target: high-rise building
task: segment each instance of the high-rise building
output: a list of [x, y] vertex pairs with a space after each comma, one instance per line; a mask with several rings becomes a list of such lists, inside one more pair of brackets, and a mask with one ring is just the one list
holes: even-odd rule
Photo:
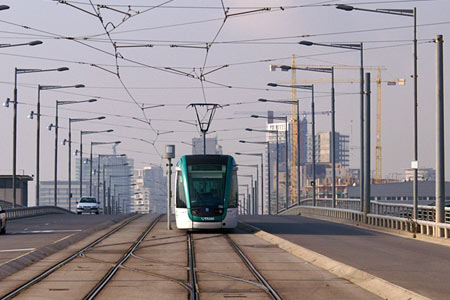
[[[223, 153], [222, 146], [218, 144], [217, 135], [216, 137], [206, 138], [206, 154], [221, 154]], [[203, 142], [203, 138], [202, 137], [200, 138], [193, 138], [192, 141], [192, 154], [204, 154]]]
[[[132, 184], [132, 171], [134, 168], [134, 161], [125, 156], [111, 155], [100, 155], [100, 161], [98, 156], [94, 156], [92, 162], [92, 176], [90, 176], [91, 163], [89, 158], [83, 158], [82, 170], [83, 186], [87, 186], [87, 190], [83, 192], [83, 196], [87, 196], [91, 195], [97, 198], [102, 204], [105, 203], [105, 208], [108, 207], [114, 208], [119, 205], [123, 212], [122, 206], [129, 207], [131, 199]], [[80, 179], [80, 159], [76, 158], [76, 179], [72, 183], [72, 190], [79, 189]]]
[[[39, 198], [40, 202], [39, 205], [42, 206], [47, 206], [45, 205], [54, 206], [54, 181], [40, 181]], [[69, 181], [57, 181], [57, 206], [62, 208], [69, 209]], [[80, 198], [80, 191], [79, 182], [73, 181], [71, 183], [72, 202], [70, 206], [71, 207], [71, 211], [76, 212], [76, 203]], [[84, 195], [88, 195], [89, 189], [88, 182], [84, 182], [82, 187]], [[103, 207], [102, 199], [100, 197], [101, 207], [102, 209]]]
[[130, 208], [130, 212], [147, 213], [151, 212], [158, 213], [165, 213], [167, 208], [167, 180], [164, 175], [163, 168], [152, 166], [150, 167], [145, 167], [142, 169], [136, 169], [134, 173], [135, 177], [134, 195], [132, 197], [132, 202]]
[[[316, 163], [330, 163], [331, 165], [332, 159], [331, 132], [321, 132], [316, 134], [315, 141]], [[342, 168], [346, 168], [349, 167], [349, 135], [342, 135], [338, 132], [335, 132], [335, 148], [336, 150], [335, 161], [338, 166]], [[308, 142], [307, 149], [307, 161], [312, 162], [312, 138], [309, 134], [307, 141]]]

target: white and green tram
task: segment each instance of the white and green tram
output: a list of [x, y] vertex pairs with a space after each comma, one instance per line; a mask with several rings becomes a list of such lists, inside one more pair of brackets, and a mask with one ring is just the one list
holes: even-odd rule
[[181, 157], [176, 167], [175, 209], [176, 223], [178, 229], [220, 229], [235, 228], [237, 224], [238, 195], [237, 167], [233, 157], [228, 155], [186, 155]]

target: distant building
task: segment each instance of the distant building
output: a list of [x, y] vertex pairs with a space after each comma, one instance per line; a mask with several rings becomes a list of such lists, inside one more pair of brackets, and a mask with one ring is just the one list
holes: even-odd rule
[[167, 208], [167, 181], [162, 168], [153, 166], [151, 167], [146, 167], [142, 169], [136, 169], [134, 173], [135, 184], [134, 189], [134, 193], [130, 207], [130, 212], [147, 213], [151, 212], [158, 213], [165, 213]]
[[[418, 181], [435, 181], [436, 179], [436, 173], [435, 169], [429, 168], [425, 168], [421, 169], [418, 169]], [[406, 169], [405, 172], [405, 180], [408, 181], [413, 181], [414, 179], [414, 169]]]
[[[28, 181], [32, 181], [34, 179], [30, 176], [26, 175], [16, 175], [16, 205], [27, 207], [28, 205]], [[13, 200], [12, 175], [0, 175], [0, 200], [2, 200], [13, 204]]]
[[[332, 163], [332, 157], [331, 132], [321, 132], [316, 135], [315, 142], [316, 162], [323, 163]], [[341, 135], [339, 132], [335, 132], [335, 150], [336, 148], [335, 162], [342, 168], [349, 168], [349, 136], [345, 135]], [[311, 162], [312, 160], [312, 138], [309, 134], [308, 139], [308, 143], [307, 160]]]
[[[406, 181], [408, 182], [403, 182], [383, 184], [371, 184], [370, 188], [371, 190], [371, 200], [394, 202], [400, 201], [403, 203], [412, 203], [413, 199], [413, 181]], [[420, 181], [418, 184], [418, 196], [419, 204], [428, 204], [435, 201], [435, 181]], [[346, 191], [348, 199], [349, 198], [359, 199], [360, 195], [360, 186], [349, 186]], [[450, 191], [450, 182], [445, 182], [445, 191]], [[446, 194], [446, 200], [450, 200], [450, 195]]]
[[[221, 154], [223, 153], [222, 146], [218, 144], [217, 136], [210, 138], [206, 138], [206, 154]], [[203, 138], [202, 137], [200, 138], [193, 138], [192, 141], [192, 154], [204, 154], [203, 142]]]
[[[40, 181], [39, 196], [39, 205], [42, 206], [47, 206], [45, 205], [54, 206], [54, 181]], [[58, 181], [57, 186], [57, 206], [62, 208], [69, 209], [69, 205], [68, 201], [69, 197], [69, 181]], [[71, 207], [71, 211], [76, 212], [76, 203], [80, 198], [80, 187], [78, 181], [72, 181], [71, 184], [72, 200]], [[89, 186], [88, 182], [83, 184], [82, 188], [84, 195], [88, 195], [89, 191]], [[102, 203], [100, 208], [103, 208]], [[102, 201], [101, 197], [99, 201]]]

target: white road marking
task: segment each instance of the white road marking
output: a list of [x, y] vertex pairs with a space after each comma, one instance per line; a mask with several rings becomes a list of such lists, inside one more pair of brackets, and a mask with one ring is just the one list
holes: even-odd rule
[[36, 248], [27, 248], [25, 249], [14, 249], [0, 250], [0, 253], [11, 252], [17, 252], [32, 251], [36, 250]]
[[11, 234], [20, 234], [20, 233], [24, 234], [35, 233], [33, 234], [46, 233], [58, 233], [75, 232], [80, 232], [83, 230], [36, 230], [32, 231], [24, 231], [8, 232]]

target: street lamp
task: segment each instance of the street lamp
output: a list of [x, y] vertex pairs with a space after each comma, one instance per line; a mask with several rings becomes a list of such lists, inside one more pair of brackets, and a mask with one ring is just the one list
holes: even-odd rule
[[[286, 172], [285, 178], [286, 176], [285, 183], [285, 194], [286, 210], [289, 206], [289, 178], [289, 174], [288, 166], [289, 162], [288, 155], [288, 149], [289, 145], [288, 140], [288, 125], [287, 116], [274, 116], [271, 118], [275, 119], [284, 120], [285, 122], [285, 157], [286, 155], [285, 164], [285, 174]], [[252, 118], [263, 118], [268, 119], [268, 117], [264, 116], [255, 115], [251, 115]]]
[[90, 186], [89, 192], [91, 196], [92, 194], [92, 174], [93, 172], [92, 168], [93, 162], [93, 146], [98, 145], [105, 145], [112, 144], [117, 145], [121, 143], [121, 141], [105, 142], [95, 142], [91, 141], [90, 148], [90, 181], [89, 188]]
[[241, 209], [241, 213], [245, 213], [246, 211], [247, 215], [249, 213], [247, 207], [247, 203], [245, 202], [248, 202], [249, 198], [249, 189], [248, 184], [239, 184], [239, 187], [246, 187], [247, 191], [248, 192], [244, 195], [246, 195], [244, 199], [242, 207], [244, 209]]
[[[106, 172], [106, 168], [121, 167], [126, 166], [129, 164], [127, 163], [123, 163], [121, 164], [109, 164], [111, 165], [104, 164], [103, 167], [103, 211], [106, 212], [106, 181], [105, 176]], [[110, 214], [110, 202], [108, 205], [108, 214]], [[123, 155], [118, 155], [121, 156]], [[109, 186], [108, 189], [110, 188]]]
[[[336, 163], [335, 128], [335, 96], [334, 71], [334, 67], [296, 67], [292, 68], [291, 66], [283, 65], [281, 66], [271, 65], [270, 70], [274, 71], [278, 67], [283, 71], [288, 71], [292, 69], [297, 70], [302, 70], [315, 72], [326, 73], [331, 75], [331, 152], [332, 174], [332, 206], [335, 207], [336, 205]], [[314, 115], [311, 116], [314, 118]]]
[[[249, 198], [248, 200], [247, 198], [247, 213], [250, 215], [251, 212], [254, 212], [255, 198], [255, 192], [256, 188], [254, 188], [253, 174], [252, 176], [251, 174], [249, 175], [240, 174], [237, 176], [241, 177], [250, 178], [250, 182], [252, 195], [252, 199], [251, 201], [253, 202], [252, 206]], [[250, 209], [250, 207], [251, 205], [252, 207], [252, 209]]]
[[335, 8], [347, 11], [351, 11], [356, 10], [368, 12], [378, 13], [401, 16], [412, 17], [413, 19], [413, 29], [414, 33], [413, 44], [413, 73], [414, 83], [414, 117], [413, 115], [414, 123], [414, 161], [412, 162], [412, 166], [414, 171], [413, 190], [413, 218], [417, 220], [418, 206], [418, 109], [417, 111], [418, 103], [417, 80], [418, 76], [417, 71], [417, 15], [416, 6], [412, 9], [372, 9], [360, 8], [348, 5], [338, 4]]
[[106, 129], [108, 130], [90, 131], [80, 131], [80, 159], [79, 163], [80, 175], [80, 199], [82, 196], [82, 184], [83, 178], [82, 174], [83, 174], [82, 170], [83, 166], [82, 167], [83, 159], [83, 152], [82, 148], [83, 144], [82, 141], [83, 135], [91, 134], [104, 133], [109, 133], [115, 131], [112, 129]]
[[[55, 69], [31, 69], [15, 68], [14, 92], [13, 107], [14, 108], [13, 115], [13, 172], [12, 176], [13, 202], [14, 207], [16, 207], [16, 177], [16, 172], [17, 150], [17, 105], [18, 101], [17, 96], [17, 75], [21, 74], [30, 73], [44, 72], [55, 71], [64, 71], [68, 70], [67, 66]], [[9, 97], [4, 104], [5, 107], [9, 107], [10, 99], [9, 101]], [[36, 43], [33, 45], [37, 45]]]
[[[130, 193], [117, 193], [117, 200], [116, 197], [116, 187], [131, 187], [137, 185], [134, 183], [130, 184], [115, 184], [113, 190], [113, 197], [115, 201], [113, 203], [113, 208], [114, 214], [116, 214], [118, 213], [118, 209], [120, 205], [120, 195], [126, 195], [130, 196]], [[125, 206], [124, 204], [124, 200], [123, 202], [123, 206]]]
[[[240, 155], [253, 156], [259, 156], [261, 161], [261, 170], [263, 170], [263, 153], [247, 153], [235, 152], [236, 155]], [[262, 177], [261, 183], [262, 183], [261, 187], [263, 187], [263, 181], [264, 181]], [[263, 192], [262, 191], [261, 196], [263, 196]], [[263, 172], [264, 171], [260, 172], [263, 173]], [[263, 200], [263, 197], [262, 198]]]
[[[278, 130], [260, 130], [248, 128], [244, 129], [247, 131], [262, 132], [276, 134], [276, 188], [277, 186], [276, 195], [276, 201], [278, 207], [279, 199], [279, 153]], [[271, 182], [270, 163], [271, 165], [270, 158], [270, 153], [268, 156], [268, 213], [270, 216], [271, 212]], [[269, 142], [270, 144], [270, 139]]]
[[56, 108], [55, 119], [55, 124], [50, 124], [49, 129], [53, 127], [55, 128], [55, 135], [54, 156], [54, 205], [57, 206], [57, 169], [58, 147], [58, 140], [59, 120], [58, 113], [60, 104], [61, 105], [68, 105], [72, 104], [89, 103], [95, 102], [98, 100], [96, 99], [87, 99], [89, 100], [71, 101], [61, 101], [57, 100], [55, 108]]
[[[364, 181], [364, 80], [363, 47], [363, 43], [344, 43], [346, 44], [337, 43], [327, 44], [308, 41], [302, 41], [298, 44], [309, 46], [315, 45], [329, 47], [347, 49], [352, 50], [356, 50], [360, 51], [360, 197], [361, 203], [360, 208], [362, 212], [363, 209], [363, 205]], [[366, 149], [366, 151], [370, 151], [370, 149]]]
[[[38, 85], [38, 89], [37, 110], [37, 121], [36, 144], [36, 206], [39, 206], [39, 194], [40, 166], [40, 119], [41, 115], [40, 110], [40, 94], [41, 90], [48, 90], [68, 88], [83, 88], [85, 87], [82, 83], [77, 85], [60, 86], [54, 85], [56, 86], [50, 85]], [[63, 70], [67, 70], [67, 68], [62, 68]]]
[[[112, 177], [116, 178], [125, 177], [130, 177], [134, 176], [131, 174], [127, 174], [129, 175], [110, 175], [109, 178], [109, 183], [108, 190], [109, 188], [108, 203], [108, 210], [109, 214], [112, 214], [114, 212], [110, 209], [112, 208], [111, 203], [111, 179]], [[115, 195], [115, 186], [114, 188], [114, 193]], [[116, 195], [112, 196], [114, 197]], [[114, 204], [113, 205], [114, 207]]]
[[[256, 168], [256, 175], [255, 186], [258, 186], [259, 170], [259, 166], [256, 164], [238, 164], [238, 166], [245, 167], [251, 167]], [[258, 214], [257, 203], [257, 198], [259, 197], [255, 197], [255, 199], [253, 209], [253, 214]], [[261, 202], [263, 202], [263, 198], [261, 194]], [[262, 211], [262, 216], [264, 213], [262, 209]], [[261, 170], [261, 173], [263, 173], [263, 170]]]
[[[300, 206], [301, 196], [301, 185], [300, 168], [301, 162], [300, 164], [301, 158], [301, 140], [300, 127], [299, 104], [299, 99], [292, 101], [278, 101], [263, 99], [258, 99], [258, 101], [263, 102], [279, 103], [286, 104], [296, 104], [296, 108], [297, 130], [297, 184], [297, 202]], [[314, 97], [314, 85], [297, 85], [289, 86], [281, 85], [274, 83], [269, 83], [268, 86], [277, 87], [277, 86], [311, 90], [312, 94], [312, 97]]]
[[[125, 154], [100, 154], [98, 155], [97, 176], [97, 200], [100, 199], [100, 167], [101, 159], [104, 157], [124, 157], [127, 155]], [[105, 210], [105, 206], [104, 204], [104, 208]], [[103, 189], [105, 188], [104, 186]]]
[[102, 120], [106, 118], [105, 116], [99, 116], [101, 117], [89, 118], [74, 118], [76, 119], [69, 118], [69, 125], [68, 140], [64, 139], [63, 142], [63, 146], [67, 141], [68, 143], [68, 183], [69, 187], [68, 192], [69, 212], [71, 209], [71, 201], [72, 197], [71, 188], [71, 159], [72, 155], [71, 148], [72, 141], [71, 134], [71, 128], [72, 122], [78, 122], [96, 120]]

